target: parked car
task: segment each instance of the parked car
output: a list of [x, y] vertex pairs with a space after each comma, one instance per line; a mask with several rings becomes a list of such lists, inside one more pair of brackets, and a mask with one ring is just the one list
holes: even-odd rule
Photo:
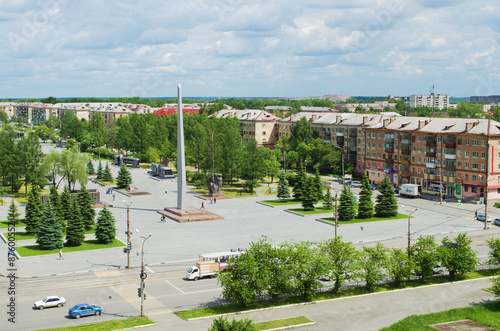
[[[441, 274], [443, 273], [443, 269], [440, 265], [436, 264], [432, 269], [433, 269], [433, 274]], [[417, 271], [416, 274], [417, 276], [421, 276], [421, 272], [419, 271]]]
[[352, 186], [350, 187], [361, 187], [362, 184], [361, 181], [352, 181], [350, 185]]
[[[485, 214], [483, 213], [477, 213], [477, 217], [476, 215], [477, 220], [482, 221], [484, 222], [485, 218]], [[488, 215], [487, 220], [487, 222], [492, 222], [491, 216], [490, 218]]]
[[493, 224], [500, 226], [500, 218], [496, 218], [493, 222], [495, 223]]
[[94, 315], [101, 315], [102, 313], [102, 308], [98, 306], [94, 305], [84, 304], [78, 304], [69, 309], [69, 316], [77, 319], [83, 316]]
[[54, 296], [48, 296], [43, 299], [39, 301], [36, 301], [34, 304], [35, 309], [43, 310], [44, 308], [53, 307], [61, 307], [66, 303], [66, 299], [64, 297]]

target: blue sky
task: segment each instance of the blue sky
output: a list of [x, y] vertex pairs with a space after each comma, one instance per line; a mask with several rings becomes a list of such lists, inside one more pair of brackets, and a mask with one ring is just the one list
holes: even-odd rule
[[271, 0], [192, 0], [176, 1], [134, 0], [82, 1], [54, 0], [25, 1], [21, 0], [0, 0], [0, 62], [1, 68], [0, 97], [138, 96], [145, 97], [175, 96], [177, 83], [183, 84], [183, 96], [237, 96], [262, 97], [321, 96], [325, 94], [368, 95], [404, 95], [429, 93], [430, 86], [434, 84], [436, 93], [463, 96], [500, 94], [499, 20], [500, 2], [492, 0]]

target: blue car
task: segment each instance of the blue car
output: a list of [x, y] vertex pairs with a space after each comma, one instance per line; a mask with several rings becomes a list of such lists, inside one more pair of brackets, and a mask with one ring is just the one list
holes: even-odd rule
[[94, 305], [84, 304], [78, 304], [69, 309], [69, 313], [70, 317], [77, 318], [77, 319], [83, 316], [94, 315], [101, 315], [102, 313], [102, 308], [98, 306]]

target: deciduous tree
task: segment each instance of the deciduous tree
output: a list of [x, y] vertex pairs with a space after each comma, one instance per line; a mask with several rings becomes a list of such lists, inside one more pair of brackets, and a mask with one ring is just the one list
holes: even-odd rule
[[449, 278], [454, 279], [457, 274], [462, 274], [467, 272], [474, 271], [476, 267], [479, 263], [479, 259], [476, 252], [471, 248], [472, 239], [468, 238], [466, 233], [461, 233], [456, 237], [454, 242], [450, 241], [448, 237], [444, 237], [442, 240], [442, 245], [438, 249], [439, 256], [443, 267], [446, 267], [449, 273]]
[[339, 289], [348, 281], [355, 277], [359, 269], [359, 260], [361, 252], [357, 251], [352, 242], [346, 242], [342, 241], [342, 236], [336, 237], [326, 241], [321, 244], [321, 251], [327, 259], [325, 266], [326, 270], [325, 271], [334, 282], [333, 292], [338, 293]]

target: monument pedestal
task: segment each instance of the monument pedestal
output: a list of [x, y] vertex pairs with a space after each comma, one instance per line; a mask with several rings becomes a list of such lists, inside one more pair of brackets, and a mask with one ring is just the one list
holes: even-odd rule
[[157, 212], [160, 214], [180, 223], [215, 220], [220, 219], [224, 219], [224, 217], [206, 210], [192, 207], [189, 207], [185, 209], [170, 208], [166, 208]]

